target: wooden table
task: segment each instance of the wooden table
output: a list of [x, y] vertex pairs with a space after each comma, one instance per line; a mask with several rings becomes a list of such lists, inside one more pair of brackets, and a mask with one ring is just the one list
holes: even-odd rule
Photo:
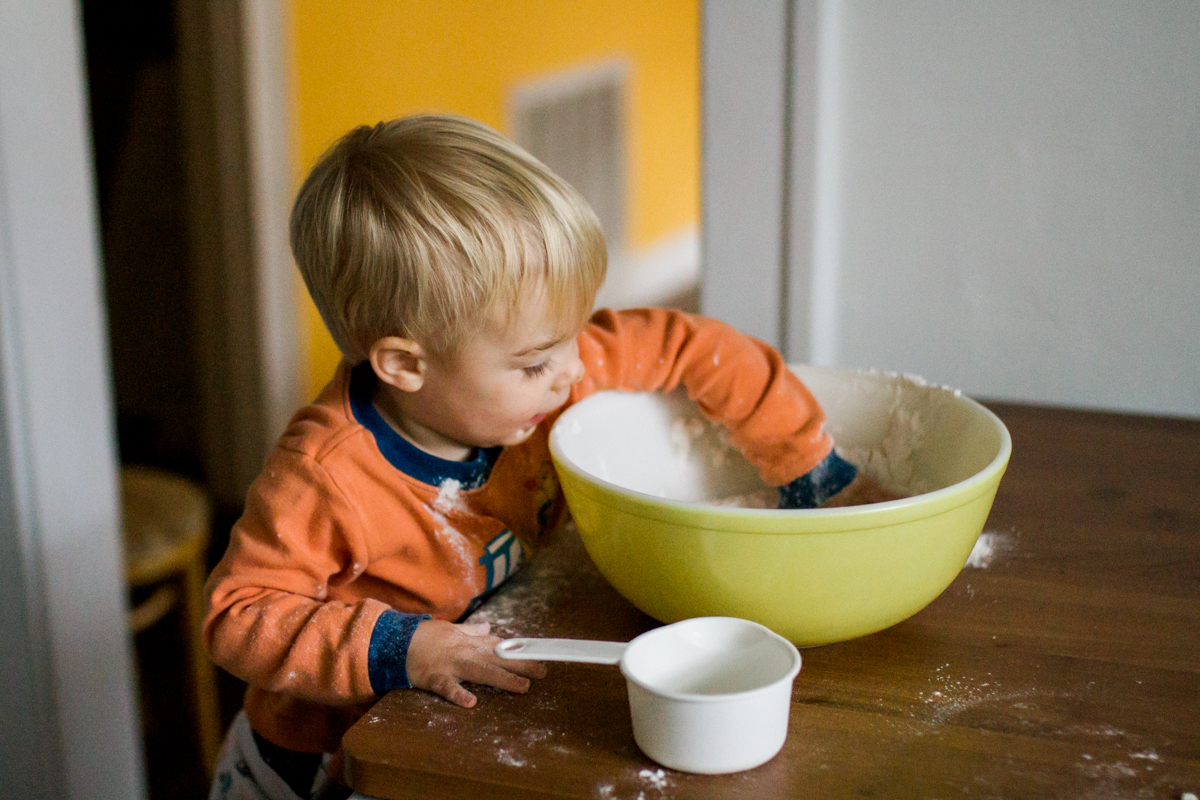
[[[550, 798], [999, 797], [1178, 797], [1200, 790], [1200, 422], [994, 404], [1013, 436], [1013, 455], [986, 527], [994, 551], [985, 566], [968, 566], [942, 595], [916, 617], [860, 640], [804, 650], [804, 666], [795, 684], [788, 740], [779, 756], [759, 769], [709, 778], [662, 769], [642, 755], [633, 741], [624, 682], [616, 668], [555, 663], [524, 697], [483, 689], [476, 709], [463, 710], [422, 691], [393, 691], [356, 724], [343, 739], [348, 778], [360, 793], [389, 798]], [[570, 527], [481, 612], [500, 634], [627, 640], [656, 624], [616, 594], [593, 567]]]

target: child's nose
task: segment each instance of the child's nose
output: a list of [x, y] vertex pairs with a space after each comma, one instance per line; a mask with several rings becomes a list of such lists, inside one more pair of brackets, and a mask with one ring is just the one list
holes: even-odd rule
[[585, 373], [583, 362], [577, 356], [570, 359], [563, 369], [558, 375], [558, 379], [554, 388], [558, 390], [566, 389], [582, 380]]

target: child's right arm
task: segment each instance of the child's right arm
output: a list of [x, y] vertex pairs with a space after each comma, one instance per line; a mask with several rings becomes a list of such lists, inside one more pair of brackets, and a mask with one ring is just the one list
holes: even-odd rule
[[601, 389], [616, 388], [628, 391], [670, 391], [681, 384], [706, 415], [728, 427], [733, 443], [759, 469], [765, 481], [780, 488], [780, 508], [805, 508], [878, 502], [897, 498], [833, 452], [833, 440], [824, 430], [825, 414], [812, 394], [787, 367], [777, 350], [716, 320], [664, 309], [636, 309], [617, 312], [602, 310], [596, 313], [580, 339], [580, 352], [589, 375], [572, 392], [576, 400]]
[[587, 377], [571, 391], [574, 401], [605, 388], [627, 391], [670, 391], [680, 386], [706, 415], [728, 428], [732, 441], [771, 486], [784, 486], [819, 465], [833, 450], [833, 440], [824, 430], [825, 415], [818, 402], [786, 365], [775, 349], [716, 320], [664, 309], [635, 309], [616, 312], [604, 309], [595, 314], [579, 340], [580, 355], [587, 368]]
[[365, 573], [380, 545], [369, 539], [370, 528], [360, 512], [314, 458], [281, 448], [271, 455], [262, 474], [249, 492], [244, 516], [235, 524], [228, 549], [207, 583], [209, 608], [204, 627], [205, 642], [215, 663], [244, 681], [271, 692], [280, 692], [332, 706], [356, 704], [409, 685], [433, 691], [460, 705], [474, 705], [474, 697], [460, 685], [464, 680], [516, 691], [528, 689], [528, 679], [545, 673], [538, 664], [498, 660], [491, 649], [498, 640], [476, 626], [458, 625], [415, 614], [402, 613], [378, 597], [394, 596], [397, 606], [406, 592]]

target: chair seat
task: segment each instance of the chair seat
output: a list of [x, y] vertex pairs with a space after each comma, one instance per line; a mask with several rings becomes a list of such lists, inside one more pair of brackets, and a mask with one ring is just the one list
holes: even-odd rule
[[185, 569], [187, 565], [206, 552], [211, 526], [211, 506], [205, 492], [190, 480], [159, 469], [132, 465], [122, 470], [122, 483], [125, 553], [127, 580], [131, 586], [140, 587], [160, 581]]
[[191, 696], [195, 703], [196, 723], [202, 761], [211, 774], [220, 745], [220, 713], [213, 666], [203, 649], [201, 630], [205, 605], [203, 593], [212, 516], [211, 504], [204, 490], [192, 481], [163, 470], [140, 466], [122, 468], [122, 501], [126, 575], [131, 594], [143, 598], [129, 610], [129, 626], [136, 632], [144, 631], [178, 607], [180, 631], [187, 653]]

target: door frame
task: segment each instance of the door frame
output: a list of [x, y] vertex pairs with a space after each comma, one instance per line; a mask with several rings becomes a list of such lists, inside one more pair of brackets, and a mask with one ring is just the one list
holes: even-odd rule
[[302, 360], [305, 347], [297, 320], [298, 285], [288, 243], [288, 217], [291, 193], [290, 116], [285, 9], [270, 0], [178, 0], [177, 38], [179, 42], [188, 203], [188, 221], [196, 297], [195, 324], [203, 415], [204, 464], [208, 487], [220, 507], [237, 511], [272, 445], [303, 400]]

